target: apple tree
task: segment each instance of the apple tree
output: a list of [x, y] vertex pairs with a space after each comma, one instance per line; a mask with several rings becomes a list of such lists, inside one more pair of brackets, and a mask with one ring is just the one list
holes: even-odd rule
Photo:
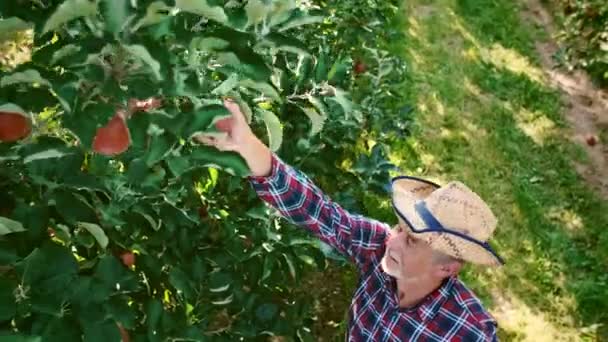
[[[196, 133], [222, 134], [229, 114], [221, 104], [223, 96], [237, 100], [260, 136], [267, 137], [269, 146], [277, 152], [284, 144], [286, 151], [309, 155], [324, 145], [306, 143], [332, 122], [354, 126], [363, 119], [346, 90], [348, 74], [342, 71], [351, 62], [336, 58], [328, 50], [309, 44], [333, 33], [322, 31], [302, 31], [306, 26], [323, 25], [326, 13], [310, 3], [290, 0], [154, 0], [19, 0], [0, 3], [0, 41], [20, 32], [31, 32], [31, 57], [26, 61], [0, 70], [0, 334], [27, 341], [136, 341], [235, 340], [277, 335], [309, 340], [307, 301], [297, 300], [294, 288], [304, 269], [322, 265], [325, 259], [316, 243], [297, 234], [259, 201], [244, 178], [249, 170], [239, 156], [192, 143]], [[306, 138], [287, 145], [285, 130]], [[317, 36], [306, 41], [304, 32], [312, 32]]]

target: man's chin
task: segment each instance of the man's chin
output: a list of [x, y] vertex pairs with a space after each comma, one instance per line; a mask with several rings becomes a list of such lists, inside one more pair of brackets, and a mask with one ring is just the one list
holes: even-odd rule
[[391, 276], [397, 279], [401, 279], [402, 278], [402, 274], [401, 270], [396, 268], [396, 266], [389, 265], [388, 257], [384, 256], [381, 260], [381, 264], [382, 270], [390, 276]]

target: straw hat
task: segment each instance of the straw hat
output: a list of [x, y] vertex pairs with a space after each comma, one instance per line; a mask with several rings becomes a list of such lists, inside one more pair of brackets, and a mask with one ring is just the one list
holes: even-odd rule
[[500, 256], [487, 243], [496, 228], [497, 220], [489, 207], [481, 198], [462, 183], [454, 181], [442, 187], [434, 183], [413, 177], [402, 176], [392, 179], [392, 200], [394, 209], [402, 225], [409, 230], [417, 238], [426, 241], [433, 249], [463, 260], [478, 264], [492, 266], [498, 266], [504, 263]]

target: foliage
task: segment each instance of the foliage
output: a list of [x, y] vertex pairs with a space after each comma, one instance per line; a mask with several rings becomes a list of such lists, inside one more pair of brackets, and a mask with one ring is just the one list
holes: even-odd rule
[[562, 23], [562, 30], [560, 37], [565, 44], [565, 56], [568, 63], [572, 65], [584, 67], [596, 80], [605, 85], [608, 84], [608, 2], [601, 0], [587, 0], [583, 1], [565, 0], [560, 0], [557, 5], [562, 8], [564, 19]]
[[[354, 51], [353, 30], [368, 38], [382, 26], [355, 28], [323, 3], [298, 5], [293, 1], [197, 1], [57, 0], [47, 1], [25, 0], [0, 4], [1, 41], [13, 41], [24, 30], [34, 28], [31, 62], [4, 64], [0, 78], [0, 116], [9, 116], [32, 126], [0, 144], [0, 329], [3, 334], [47, 340], [120, 340], [122, 333], [137, 341], [188, 340], [231, 340], [275, 334], [310, 341], [308, 302], [293, 289], [305, 270], [326, 265], [319, 243], [301, 235], [261, 204], [242, 176], [247, 174], [246, 166], [239, 156], [192, 144], [191, 137], [197, 133], [222, 134], [214, 124], [229, 114], [221, 105], [221, 97], [234, 97], [252, 118], [254, 128], [262, 137], [265, 126], [270, 144], [291, 162], [314, 168], [322, 183], [331, 176], [333, 192], [352, 181], [373, 181], [373, 191], [382, 191], [389, 167], [379, 143], [370, 157], [352, 149], [365, 129], [384, 124], [382, 109], [383, 97], [395, 98], [381, 81], [390, 74], [398, 80], [404, 67], [374, 45]], [[335, 182], [339, 167], [325, 160], [363, 159], [349, 175]], [[366, 73], [351, 73], [353, 53], [374, 63]], [[370, 18], [386, 19], [385, 3], [371, 7]], [[359, 1], [340, 1], [337, 8], [360, 8]], [[326, 146], [327, 155], [313, 157]], [[385, 166], [375, 173], [377, 162]]]

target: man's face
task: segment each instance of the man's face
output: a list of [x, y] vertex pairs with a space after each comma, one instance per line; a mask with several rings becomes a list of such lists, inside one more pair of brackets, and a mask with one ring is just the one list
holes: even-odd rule
[[398, 225], [391, 231], [386, 244], [386, 251], [381, 263], [384, 271], [388, 274], [400, 280], [412, 281], [429, 276], [435, 271], [433, 260], [433, 251], [425, 241], [419, 240], [408, 234], [408, 230]]

